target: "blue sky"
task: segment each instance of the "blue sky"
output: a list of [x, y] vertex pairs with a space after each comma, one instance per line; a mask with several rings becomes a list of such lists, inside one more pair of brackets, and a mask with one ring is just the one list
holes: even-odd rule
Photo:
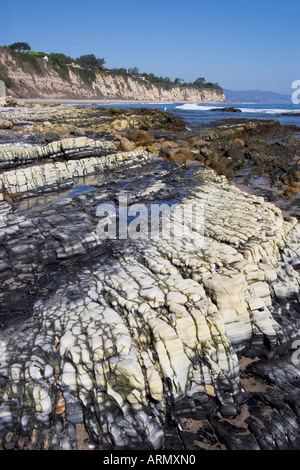
[[207, 81], [217, 82], [224, 88], [236, 90], [256, 89], [291, 94], [291, 83], [300, 78], [300, 0], [253, 0], [249, 1], [233, 0], [110, 0], [64, 0], [39, 1], [33, 0], [15, 0], [11, 2], [5, 0], [1, 6], [0, 19], [0, 45], [7, 45], [17, 41], [28, 42], [33, 50], [49, 52], [61, 52], [74, 58], [84, 54], [93, 53], [97, 57], [105, 59], [107, 67], [138, 67], [141, 72], [152, 72], [159, 76], [174, 78], [178, 77], [188, 81], [204, 76]]

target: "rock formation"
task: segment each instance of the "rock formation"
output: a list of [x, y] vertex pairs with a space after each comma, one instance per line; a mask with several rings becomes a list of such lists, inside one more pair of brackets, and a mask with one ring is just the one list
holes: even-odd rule
[[0, 98], [2, 98], [6, 96], [6, 89], [5, 84], [1, 79], [0, 82]]
[[[96, 449], [189, 449], [189, 420], [197, 424], [196, 448], [299, 449], [300, 412], [299, 405], [300, 366], [294, 355], [299, 335], [299, 294], [300, 234], [297, 218], [283, 218], [280, 209], [262, 198], [242, 192], [204, 163], [196, 162], [188, 169], [186, 165], [157, 158], [144, 147], [120, 153], [112, 141], [80, 139], [62, 140], [49, 145], [24, 147], [23, 152], [12, 145], [5, 147], [0, 161], [12, 166], [12, 155], [18, 158], [14, 167], [1, 172], [1, 183], [9, 195], [19, 190], [28, 201], [27, 209], [16, 201], [0, 202], [0, 299], [2, 330], [0, 334], [0, 445], [5, 449], [79, 449], [79, 428], [83, 426], [90, 442]], [[121, 224], [120, 199], [127, 197], [129, 229], [136, 226], [137, 211], [145, 207], [147, 215], [155, 204], [168, 204], [172, 209], [170, 220], [172, 229], [165, 238], [160, 230], [152, 233], [152, 219], [140, 219], [139, 236], [105, 238], [99, 227], [99, 207], [106, 203], [116, 208], [118, 228]], [[56, 189], [51, 201], [36, 202], [31, 196], [41, 193], [43, 185], [45, 192]], [[257, 393], [248, 377], [262, 382], [268, 391]], [[44, 178], [34, 176], [38, 166]], [[79, 179], [74, 175], [78, 168], [83, 169]], [[65, 180], [71, 182], [67, 191], [64, 184]], [[195, 223], [195, 212], [201, 216]]]
[[[118, 194], [105, 184], [86, 194], [74, 199], [68, 197], [48, 205], [29, 210], [3, 214], [1, 231], [2, 247], [2, 312], [31, 313], [35, 321], [24, 325], [12, 340], [2, 337], [1, 394], [1, 435], [20, 428], [20, 436], [30, 436], [35, 428], [42, 434], [49, 432], [51, 447], [57, 446], [59, 439], [50, 429], [59, 418], [58, 404], [63, 402], [66, 422], [75, 425], [85, 421], [88, 434], [101, 448], [163, 448], [167, 407], [174, 407], [174, 417], [186, 409], [195, 416], [204, 412], [213, 395], [222, 416], [236, 416], [245, 398], [239, 378], [238, 353], [264, 354], [266, 342], [272, 352], [297, 337], [298, 329], [293, 314], [293, 298], [299, 291], [299, 278], [293, 268], [289, 257], [299, 257], [299, 242], [295, 219], [284, 221], [278, 209], [262, 200], [242, 193], [209, 170], [200, 169], [193, 174], [194, 183], [181, 202], [185, 206], [205, 202], [204, 241], [200, 249], [198, 243], [201, 234], [196, 232], [184, 239], [117, 242], [104, 242], [97, 237], [95, 208], [98, 204]], [[158, 176], [153, 176], [154, 168], [145, 167], [138, 189], [133, 179], [125, 189], [130, 202], [174, 199], [182, 186], [191, 185], [182, 171], [175, 187], [167, 184], [174, 170], [170, 162]], [[287, 315], [277, 315], [276, 299], [292, 299]], [[115, 182], [115, 189], [121, 191], [127, 179], [120, 177], [120, 186]], [[299, 377], [299, 370], [294, 366], [294, 377]]]

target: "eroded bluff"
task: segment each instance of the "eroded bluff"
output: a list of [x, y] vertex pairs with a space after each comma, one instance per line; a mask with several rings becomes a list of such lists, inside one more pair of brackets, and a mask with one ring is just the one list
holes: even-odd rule
[[[182, 417], [196, 420], [219, 419], [218, 435], [226, 448], [231, 448], [229, 427], [238, 419], [240, 411], [251, 395], [242, 385], [239, 360], [242, 356], [257, 360], [262, 357], [270, 367], [262, 372], [274, 386], [293, 382], [296, 392], [300, 372], [296, 362], [291, 361], [292, 345], [299, 335], [299, 282], [300, 234], [296, 219], [283, 219], [280, 210], [262, 199], [242, 192], [209, 168], [199, 165], [189, 168], [163, 160], [155, 160], [145, 150], [112, 157], [112, 165], [97, 171], [92, 180], [83, 180], [80, 193], [72, 191], [43, 204], [17, 209], [3, 200], [1, 208], [1, 318], [6, 327], [1, 333], [0, 350], [0, 436], [5, 448], [17, 448], [21, 445], [36, 449], [78, 449], [76, 429], [83, 423], [91, 441], [100, 449], [167, 449], [166, 434], [172, 425], [180, 434]], [[158, 202], [177, 203], [177, 210], [184, 208], [185, 221], [191, 229], [183, 236], [102, 240], [97, 230], [99, 221], [96, 210], [100, 203], [113, 202], [116, 206], [119, 196], [126, 195], [129, 207], [137, 203], [148, 206]], [[259, 414], [245, 427], [251, 439], [240, 443], [245, 448], [277, 448], [282, 439], [292, 448], [298, 448], [299, 411], [295, 407], [289, 422], [275, 438]], [[201, 227], [193, 225], [193, 206], [201, 204], [204, 218]], [[181, 218], [174, 211], [175, 233], [180, 230]], [[10, 320], [21, 315], [23, 321], [14, 326]], [[290, 358], [276, 365], [282, 356]], [[18, 170], [11, 170], [16, 181]]]

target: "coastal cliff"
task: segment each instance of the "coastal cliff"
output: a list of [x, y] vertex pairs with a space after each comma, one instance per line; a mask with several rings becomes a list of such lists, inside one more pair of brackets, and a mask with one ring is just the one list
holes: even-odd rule
[[149, 83], [149, 81], [122, 75], [113, 75], [104, 71], [95, 72], [87, 69], [82, 69], [70, 66], [63, 69], [48, 63], [42, 58], [38, 58], [23, 54], [13, 54], [3, 47], [0, 51], [0, 76], [5, 82], [11, 96], [23, 99], [84, 99], [88, 100], [93, 99], [115, 99], [145, 101], [168, 101], [181, 102], [185, 101], [198, 102], [225, 102], [225, 96], [222, 88], [211, 87], [201, 89], [197, 87], [177, 85], [178, 86]]

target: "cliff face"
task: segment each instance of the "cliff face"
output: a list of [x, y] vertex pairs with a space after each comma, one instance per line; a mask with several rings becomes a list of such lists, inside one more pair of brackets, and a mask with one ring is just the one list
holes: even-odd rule
[[169, 89], [146, 81], [137, 80], [130, 77], [116, 76], [106, 73], [97, 73], [93, 76], [86, 74], [81, 70], [70, 66], [67, 71], [62, 71], [39, 58], [27, 56], [26, 61], [22, 57], [22, 62], [7, 50], [1, 50], [0, 55], [0, 70], [2, 77], [8, 77], [8, 91], [10, 95], [23, 99], [33, 99], [37, 98], [46, 99], [117, 99], [151, 101], [169, 101], [180, 102], [184, 101], [201, 102], [225, 102], [225, 95], [221, 89], [211, 88], [201, 90], [197, 88], [176, 86]]

